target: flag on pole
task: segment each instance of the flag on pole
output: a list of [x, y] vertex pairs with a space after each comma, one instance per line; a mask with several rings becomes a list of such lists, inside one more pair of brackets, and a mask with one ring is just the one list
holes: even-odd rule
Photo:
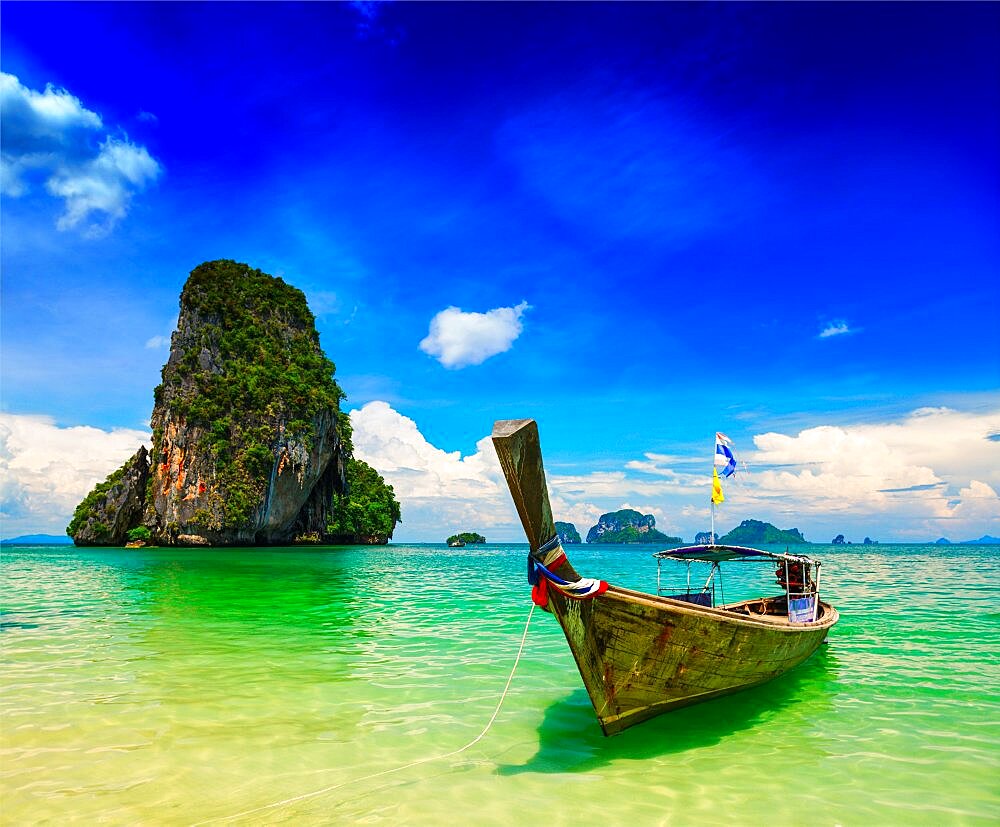
[[731, 440], [722, 433], [717, 432], [714, 464], [717, 468], [721, 467], [723, 476], [728, 477], [734, 473], [736, 469], [736, 460], [730, 448], [732, 444]]
[[724, 502], [724, 496], [720, 480], [717, 469], [713, 469], [713, 477], [711, 503], [716, 504], [720, 504]]

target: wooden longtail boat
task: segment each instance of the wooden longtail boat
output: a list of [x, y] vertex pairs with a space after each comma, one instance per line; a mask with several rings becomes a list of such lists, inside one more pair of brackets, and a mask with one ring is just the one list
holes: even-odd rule
[[[555, 616], [565, 635], [605, 735], [611, 735], [670, 710], [767, 682], [805, 661], [820, 646], [839, 617], [835, 608], [818, 600], [819, 563], [803, 555], [775, 554], [755, 549], [715, 545], [686, 547], [657, 553], [658, 560], [700, 561], [710, 566], [711, 574], [703, 588], [688, 588], [678, 595], [649, 594], [581, 577], [566, 557], [555, 530], [545, 479], [536, 422], [526, 419], [495, 422], [492, 438], [530, 546], [529, 570], [537, 582], [532, 598]], [[721, 561], [765, 561], [776, 565], [784, 594], [714, 607], [714, 581]]]

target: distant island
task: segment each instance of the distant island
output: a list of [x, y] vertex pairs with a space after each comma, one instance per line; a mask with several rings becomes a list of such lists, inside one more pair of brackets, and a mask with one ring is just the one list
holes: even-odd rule
[[616, 544], [639, 543], [682, 544], [682, 538], [668, 536], [655, 529], [655, 518], [651, 515], [644, 515], [632, 509], [623, 509], [618, 511], [601, 515], [598, 523], [589, 530], [586, 539], [586, 543], [599, 543]]
[[[845, 540], [844, 534], [839, 534], [830, 542], [834, 545], [854, 544], [852, 542]], [[871, 539], [870, 537], [866, 536], [863, 541], [862, 545], [878, 545], [880, 541]]]
[[555, 521], [555, 528], [562, 544], [580, 544], [582, 540], [574, 524], [566, 522]]
[[483, 544], [487, 542], [484, 536], [474, 532], [463, 532], [448, 537], [446, 541], [447, 545], [453, 547], [463, 546], [469, 544]]
[[[996, 537], [989, 535], [984, 535], [978, 539], [959, 541], [954, 544], [971, 545], [1000, 545], [1000, 537]], [[934, 544], [945, 545], [952, 544], [952, 541], [943, 537], [936, 540]]]
[[154, 391], [152, 451], [142, 446], [123, 466], [94, 488], [77, 508], [66, 533], [80, 546], [163, 545], [213, 546], [305, 543], [386, 544], [401, 518], [394, 491], [373, 468], [353, 456], [350, 419], [339, 404], [346, 397], [334, 378], [335, 366], [324, 353], [304, 294], [284, 281], [235, 261], [220, 260], [203, 263], [192, 271], [181, 292], [179, 317], [160, 384]]
[[769, 523], [749, 519], [742, 522], [735, 528], [717, 540], [719, 544], [734, 545], [777, 544], [804, 544], [808, 542], [797, 528], [782, 530]]
[[0, 545], [71, 545], [72, 541], [69, 537], [62, 535], [36, 534], [24, 535], [3, 540], [0, 540]]

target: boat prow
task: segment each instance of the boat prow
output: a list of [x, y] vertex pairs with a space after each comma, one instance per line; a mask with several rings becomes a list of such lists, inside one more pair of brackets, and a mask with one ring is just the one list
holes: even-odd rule
[[[532, 597], [558, 618], [604, 733], [611, 735], [667, 711], [764, 683], [799, 665], [814, 653], [838, 619], [838, 611], [818, 598], [818, 563], [802, 555], [783, 555], [731, 546], [696, 546], [662, 552], [656, 556], [682, 562], [699, 561], [711, 565], [713, 574], [724, 559], [758, 559], [785, 567], [786, 593], [717, 607], [706, 587], [672, 595], [644, 593], [581, 577], [569, 562], [555, 532], [543, 468], [537, 426], [533, 420], [509, 420], [495, 423], [492, 439], [530, 545], [530, 558], [536, 585]], [[787, 585], [797, 563], [803, 568], [802, 583]]]

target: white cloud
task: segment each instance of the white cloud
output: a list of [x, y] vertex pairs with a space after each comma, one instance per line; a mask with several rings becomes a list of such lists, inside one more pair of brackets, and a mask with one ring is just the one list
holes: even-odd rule
[[0, 513], [3, 537], [7, 537], [30, 533], [62, 533], [79, 503], [95, 485], [120, 466], [143, 444], [150, 443], [149, 431], [129, 429], [102, 430], [88, 426], [60, 427], [49, 417], [0, 413]]
[[819, 333], [818, 338], [827, 338], [835, 336], [848, 334], [854, 332], [848, 325], [846, 321], [832, 321]]
[[172, 320], [165, 326], [166, 333], [152, 336], [145, 341], [145, 349], [157, 350], [169, 348], [171, 344], [173, 331], [177, 328], [177, 318], [175, 315]]
[[[400, 414], [385, 402], [375, 401], [350, 412], [356, 456], [375, 467], [393, 487], [403, 509], [403, 522], [396, 535], [419, 540], [440, 540], [457, 530], [478, 530], [492, 540], [524, 542], [524, 535], [490, 438], [486, 435], [476, 443], [476, 452], [463, 457], [459, 451], [447, 452], [428, 443], [413, 420]], [[629, 507], [625, 498], [630, 494], [646, 498], [659, 497], [671, 488], [671, 483], [628, 478], [623, 472], [600, 472], [576, 475], [549, 474], [548, 481], [554, 519], [573, 523], [583, 537], [604, 512]], [[643, 507], [643, 513], [654, 513], [658, 524], [672, 525], [668, 512], [654, 505]]]
[[458, 368], [480, 364], [492, 356], [507, 351], [522, 332], [521, 316], [530, 306], [523, 300], [518, 306], [495, 308], [485, 313], [465, 312], [453, 306], [437, 313], [431, 321], [428, 336], [420, 342], [420, 349], [439, 360], [447, 368]]
[[[56, 170], [45, 186], [50, 193], [65, 200], [65, 211], [56, 224], [60, 230], [78, 228], [83, 224], [86, 235], [97, 236], [105, 234], [126, 214], [134, 191], [140, 190], [158, 177], [161, 168], [145, 148], [109, 137], [102, 145], [97, 157], [80, 165]], [[92, 213], [103, 213], [105, 219], [99, 223], [86, 224]]]
[[66, 209], [56, 224], [60, 230], [79, 229], [87, 236], [100, 236], [111, 230], [127, 213], [133, 194], [142, 190], [161, 174], [161, 167], [145, 148], [122, 138], [102, 134], [105, 125], [99, 115], [85, 108], [78, 98], [49, 84], [43, 93], [27, 88], [13, 75], [0, 72], [0, 115], [3, 127], [3, 147], [0, 156], [0, 191], [11, 197], [22, 197], [30, 191], [29, 179], [36, 176], [45, 177], [45, 190], [64, 201]]
[[85, 108], [78, 99], [65, 90], [56, 88], [50, 84], [40, 93], [23, 86], [15, 75], [0, 72], [0, 113], [4, 128], [3, 151], [20, 155], [64, 149], [87, 139], [81, 132], [100, 130], [104, 125], [99, 115]]
[[[822, 542], [841, 532], [860, 541], [866, 534], [884, 541], [927, 541], [943, 535], [959, 541], [1000, 532], [1000, 443], [988, 436], [1000, 432], [1000, 410], [984, 413], [939, 408], [918, 410], [897, 421], [846, 426], [817, 426], [790, 435], [771, 432], [755, 436], [756, 452], [745, 452], [756, 472], [725, 482], [726, 500], [716, 525], [725, 531], [748, 516], [803, 530], [809, 539]], [[457, 530], [478, 530], [494, 541], [525, 541], [490, 439], [484, 435], [469, 455], [436, 447], [425, 438], [414, 421], [380, 400], [351, 411], [356, 456], [372, 465], [392, 484], [403, 509], [403, 523], [396, 531], [396, 541], [440, 541]], [[120, 429], [109, 432], [87, 427], [60, 428], [49, 417], [0, 414], [0, 506], [3, 536], [38, 532], [61, 533], [82, 496], [150, 439], [147, 431]], [[654, 514], [659, 530], [689, 538], [708, 527], [709, 474], [672, 470], [671, 464], [690, 466], [690, 458], [649, 453], [623, 468], [548, 474], [554, 518], [574, 523], [583, 536], [603, 513], [625, 507]]]
[[964, 540], [1000, 523], [1000, 511], [993, 486], [1000, 486], [1000, 444], [986, 438], [1000, 427], [1000, 412], [980, 414], [941, 408], [918, 409], [900, 421], [842, 427], [822, 426], [801, 431], [796, 436], [768, 433], [754, 437], [758, 451], [750, 460], [754, 466], [786, 466], [752, 474], [747, 483], [750, 504], [783, 501], [805, 520], [810, 518], [864, 521], [890, 529], [898, 538], [931, 539], [932, 535], [947, 534]]
[[476, 530], [491, 538], [487, 529], [504, 526], [506, 539], [515, 539], [511, 527], [518, 524], [491, 441], [487, 436], [477, 442], [475, 453], [463, 457], [459, 451], [447, 452], [430, 444], [420, 432], [413, 420], [400, 414], [384, 401], [373, 401], [351, 412], [355, 456], [371, 465], [392, 485], [403, 510], [403, 523], [396, 533], [422, 540], [441, 540], [458, 530]]
[[[978, 480], [971, 480], [969, 485], [960, 490], [957, 503], [951, 506], [949, 517], [953, 520], [972, 525], [980, 524], [988, 527], [1000, 525], [1000, 496], [994, 488], [989, 485]], [[996, 530], [985, 532], [996, 535]], [[966, 537], [962, 539], [975, 539], [975, 537]]]

